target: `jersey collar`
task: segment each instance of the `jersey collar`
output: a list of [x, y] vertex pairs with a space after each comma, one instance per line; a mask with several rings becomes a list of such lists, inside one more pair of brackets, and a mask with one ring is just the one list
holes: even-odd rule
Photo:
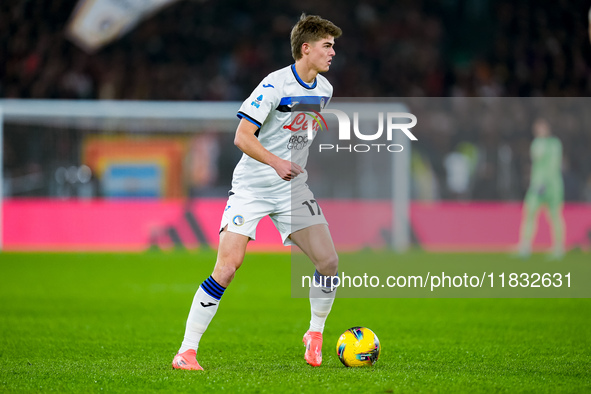
[[294, 76], [300, 85], [307, 89], [312, 89], [316, 88], [317, 84], [317, 78], [315, 78], [313, 84], [311, 85], [309, 85], [302, 80], [297, 73], [295, 66], [295, 64], [292, 64], [291, 67], [292, 73], [293, 71]]

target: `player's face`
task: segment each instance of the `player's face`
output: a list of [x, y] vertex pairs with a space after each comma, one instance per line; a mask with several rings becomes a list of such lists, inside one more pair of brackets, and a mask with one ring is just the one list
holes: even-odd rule
[[546, 137], [550, 135], [550, 129], [549, 125], [547, 121], [543, 119], [539, 119], [537, 120], [536, 120], [533, 126], [533, 133], [535, 137]]
[[334, 43], [334, 37], [331, 36], [309, 44], [308, 51], [309, 49], [308, 56], [309, 63], [317, 72], [325, 72], [329, 70], [332, 60], [333, 56], [335, 56]]

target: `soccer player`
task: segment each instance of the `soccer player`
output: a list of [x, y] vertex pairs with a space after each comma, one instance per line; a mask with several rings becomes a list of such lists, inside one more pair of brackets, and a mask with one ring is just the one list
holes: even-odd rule
[[333, 90], [331, 85], [320, 73], [328, 71], [334, 55], [334, 40], [341, 35], [341, 29], [321, 17], [303, 15], [291, 31], [291, 48], [295, 63], [266, 76], [240, 108], [237, 115], [240, 119], [233, 142], [244, 154], [234, 170], [232, 185], [220, 225], [220, 236], [217, 259], [213, 272], [198, 288], [189, 313], [183, 342], [172, 363], [174, 369], [202, 370], [196, 359], [196, 352], [201, 338], [215, 314], [223, 294], [243, 261], [248, 243], [255, 235], [257, 225], [264, 216], [269, 215], [281, 235], [284, 245], [295, 244], [308, 256], [315, 266], [314, 281], [322, 286], [311, 286], [310, 293], [311, 318], [309, 330], [304, 334], [305, 359], [311, 366], [319, 366], [322, 361], [322, 333], [335, 296], [335, 291], [331, 284], [337, 273], [338, 257], [324, 216], [306, 183], [307, 174], [304, 170], [310, 143], [307, 129], [295, 131], [290, 127], [297, 108], [320, 111], [331, 98]]
[[562, 156], [562, 145], [559, 139], [551, 134], [551, 130], [548, 121], [542, 118], [537, 118], [533, 125], [534, 139], [530, 147], [530, 151], [532, 163], [531, 170], [530, 185], [525, 197], [519, 249], [519, 255], [525, 259], [531, 255], [531, 247], [536, 228], [537, 217], [540, 209], [543, 205], [547, 207], [553, 234], [553, 240], [552, 257], [556, 259], [562, 258], [564, 251], [564, 221], [562, 211], [563, 207], [564, 187], [561, 170]]

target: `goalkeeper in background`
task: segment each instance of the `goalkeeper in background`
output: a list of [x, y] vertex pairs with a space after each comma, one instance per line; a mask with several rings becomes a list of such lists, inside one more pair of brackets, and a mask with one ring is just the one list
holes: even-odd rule
[[552, 258], [557, 259], [563, 258], [564, 252], [565, 228], [563, 216], [564, 185], [561, 172], [562, 154], [562, 145], [559, 139], [551, 134], [550, 126], [547, 120], [542, 118], [537, 118], [533, 125], [534, 139], [530, 147], [530, 151], [532, 163], [531, 170], [530, 185], [525, 197], [520, 237], [519, 252], [520, 257], [526, 258], [530, 256], [537, 223], [537, 219], [540, 208], [545, 205], [548, 213], [552, 230]]

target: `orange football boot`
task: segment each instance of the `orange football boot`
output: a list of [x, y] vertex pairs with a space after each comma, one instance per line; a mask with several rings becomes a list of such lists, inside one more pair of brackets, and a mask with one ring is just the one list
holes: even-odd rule
[[310, 365], [316, 367], [321, 365], [322, 361], [322, 342], [323, 340], [321, 332], [307, 331], [303, 338], [303, 342], [306, 348], [305, 357], [306, 362]]
[[204, 370], [199, 364], [196, 359], [196, 352], [194, 349], [190, 349], [182, 353], [177, 353], [172, 361], [172, 365], [173, 369], [190, 370]]

